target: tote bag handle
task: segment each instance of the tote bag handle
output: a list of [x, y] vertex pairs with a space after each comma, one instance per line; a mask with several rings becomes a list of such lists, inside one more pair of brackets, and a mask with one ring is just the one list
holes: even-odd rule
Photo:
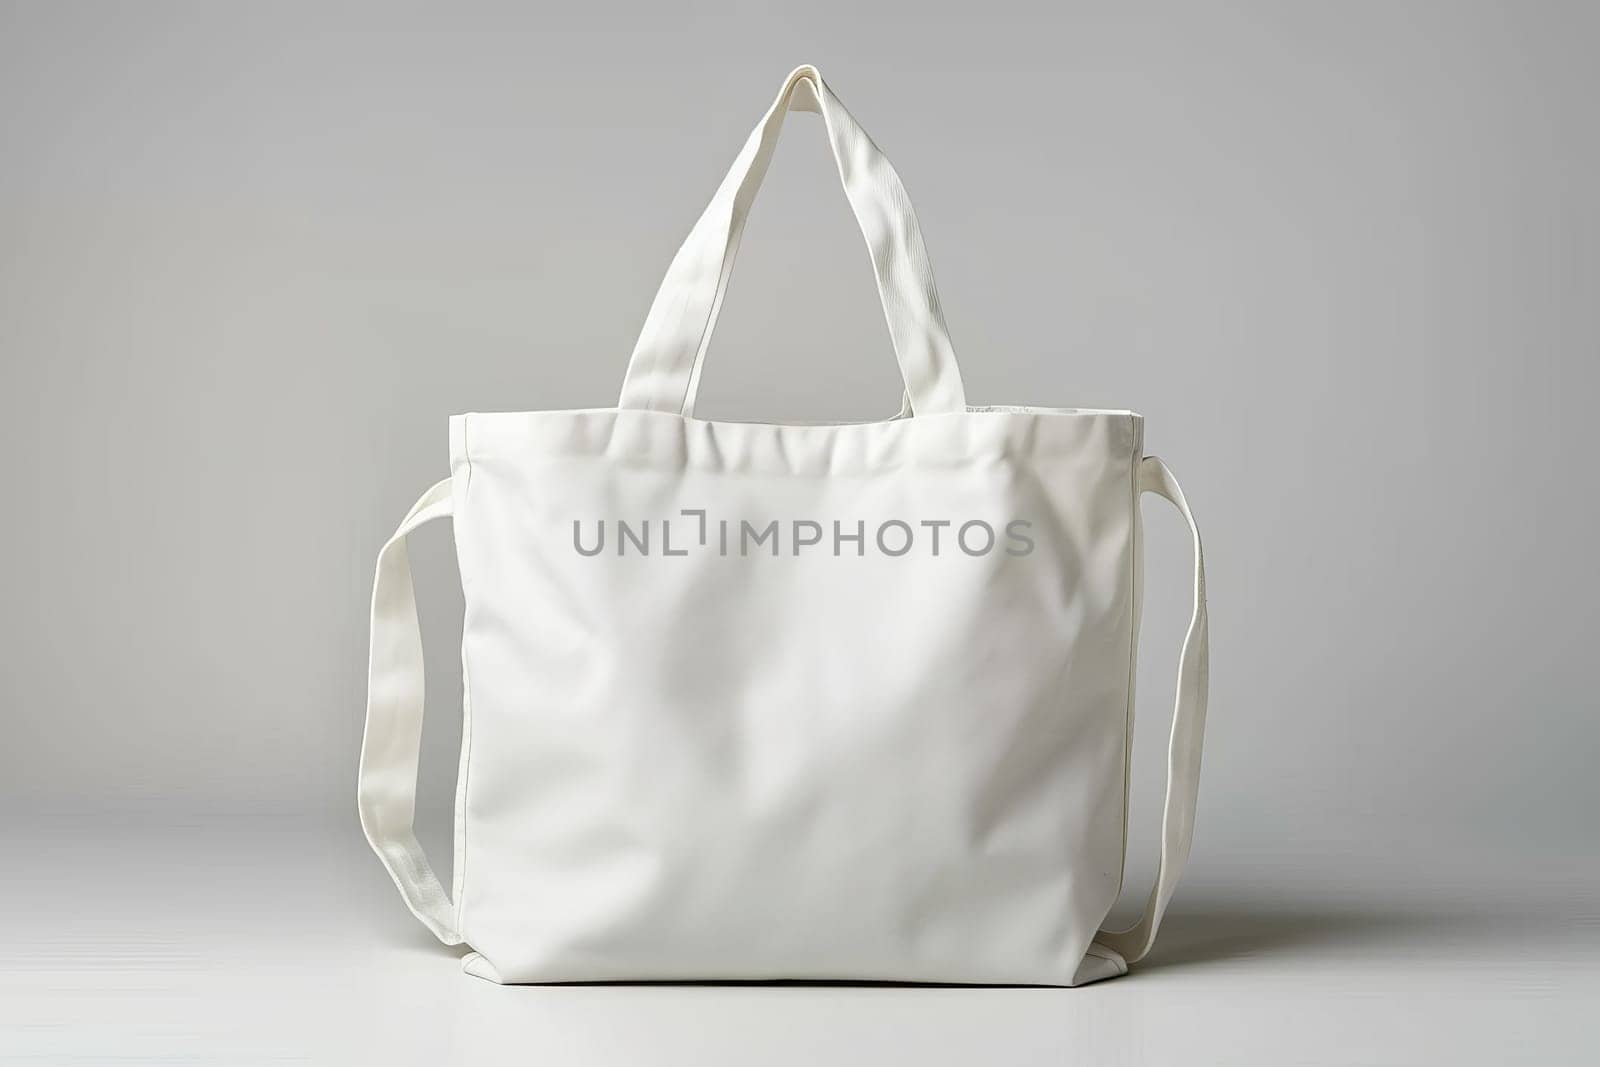
[[1157, 877], [1141, 919], [1133, 926], [1120, 932], [1101, 930], [1095, 940], [1132, 963], [1144, 957], [1153, 946], [1160, 922], [1180, 879], [1190, 853], [1196, 809], [1209, 684], [1209, 635], [1204, 564], [1200, 533], [1180, 486], [1166, 465], [1157, 457], [1144, 457], [1138, 471], [1138, 493], [1155, 493], [1173, 504], [1185, 519], [1191, 534], [1194, 562], [1192, 615], [1180, 655], [1175, 705], [1170, 737], [1167, 782], [1162, 824], [1162, 841]]
[[844, 189], [867, 244], [892, 343], [903, 375], [910, 412], [917, 415], [965, 411], [964, 389], [942, 313], [922, 235], [909, 198], [893, 166], [825, 84], [815, 67], [806, 65], [789, 74], [775, 102], [748, 139], [710, 203], [675, 256], [652, 305], [628, 365], [618, 405], [621, 409], [646, 409], [692, 415], [702, 364], [726, 290], [748, 213], [769, 164], [787, 112], [795, 109], [821, 113]]
[[423, 494], [379, 553], [371, 607], [371, 633], [367, 710], [358, 777], [358, 807], [362, 829], [414, 915], [446, 945], [461, 944], [454, 905], [424, 853], [414, 831], [414, 813], [424, 711], [425, 684], [423, 650], [406, 540], [412, 531], [433, 520], [452, 516], [451, 479], [444, 479]]

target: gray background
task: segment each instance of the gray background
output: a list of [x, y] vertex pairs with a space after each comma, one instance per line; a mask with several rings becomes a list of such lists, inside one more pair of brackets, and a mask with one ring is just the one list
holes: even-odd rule
[[[903, 4], [101, 4], [0, 3], [0, 437], [10, 477], [0, 540], [0, 804], [13, 845], [43, 858], [6, 884], [25, 912], [93, 926], [78, 957], [45, 934], [12, 931], [56, 977], [101, 973], [105, 934], [162, 911], [130, 903], [127, 886], [240, 879], [227, 909], [203, 891], [155, 944], [185, 944], [214, 912], [231, 938], [200, 962], [239, 983], [241, 947], [274, 941], [288, 883], [362, 961], [389, 942], [453, 1004], [465, 979], [415, 935], [354, 827], [353, 786], [363, 704], [367, 601], [376, 550], [418, 493], [446, 472], [446, 416], [462, 411], [611, 405], [637, 329], [670, 256], [789, 68], [813, 61], [897, 164], [917, 202], [973, 402], [1134, 407], [1188, 491], [1207, 539], [1213, 643], [1212, 713], [1191, 886], [1175, 906], [1169, 968], [1092, 995], [1109, 1012], [1182, 973], [1177, 1005], [1232, 973], [1240, 997], [1303, 978], [1351, 1012], [1314, 1043], [1332, 1058], [1386, 1060], [1439, 1034], [1378, 1000], [1350, 1006], [1316, 962], [1353, 945], [1352, 990], [1385, 969], [1409, 1004], [1450, 975], [1472, 982], [1486, 1027], [1458, 1055], [1563, 1038], [1570, 982], [1592, 982], [1596, 928], [1595, 511], [1587, 432], [1600, 378], [1600, 7], [1560, 3]], [[706, 373], [702, 416], [785, 419], [876, 417], [894, 409], [899, 388], [868, 266], [815, 119], [792, 120], [754, 215]], [[1153, 509], [1133, 872], [1149, 877], [1172, 668], [1186, 615], [1187, 548], [1176, 518]], [[459, 720], [458, 597], [447, 533], [418, 537], [431, 701], [424, 795], [430, 844], [441, 850]], [[518, 1044], [628, 1058], [558, 1028], [608, 1025], [603, 1003], [518, 1021]], [[673, 1005], [628, 1003], [658, 1059], [704, 1060]], [[1054, 998], [1044, 1055], [1103, 1037], [1108, 1058], [1158, 1052], [1113, 1024], [1073, 1032]], [[19, 1055], [85, 1054], [84, 1029], [66, 1015], [45, 1038], [23, 1030]], [[830, 1005], [876, 1049], [885, 1001]], [[280, 1054], [316, 1054], [290, 1025], [274, 1031]], [[976, 1021], [972, 1041], [1021, 1026]], [[1439, 975], [1392, 971], [1445, 956]]]

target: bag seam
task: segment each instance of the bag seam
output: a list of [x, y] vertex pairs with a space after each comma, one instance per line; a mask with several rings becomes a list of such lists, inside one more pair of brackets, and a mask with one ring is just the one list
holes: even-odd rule
[[460, 533], [473, 473], [470, 442], [471, 415], [462, 417], [462, 454], [466, 472], [466, 479], [462, 489], [461, 508], [456, 511], [453, 521], [457, 545], [458, 571], [462, 581], [464, 609], [462, 643], [462, 685], [463, 741], [459, 772], [460, 778], [457, 803], [457, 835], [459, 839], [456, 861], [460, 867], [456, 877], [456, 927], [458, 934], [464, 937], [467, 872], [469, 808], [473, 733], [471, 727], [472, 708], [471, 687], [471, 672], [465, 632], [466, 566], [461, 551], [462, 540]]
[[1115, 907], [1125, 887], [1130, 809], [1131, 766], [1136, 695], [1137, 662], [1142, 583], [1140, 579], [1143, 561], [1139, 479], [1143, 458], [1143, 443], [1139, 419], [1130, 416], [1129, 422], [1133, 445], [1130, 451], [1129, 497], [1132, 565], [1128, 570], [1129, 628], [1129, 643], [1124, 733], [1121, 848], [1118, 865], [1117, 887], [1110, 906]]

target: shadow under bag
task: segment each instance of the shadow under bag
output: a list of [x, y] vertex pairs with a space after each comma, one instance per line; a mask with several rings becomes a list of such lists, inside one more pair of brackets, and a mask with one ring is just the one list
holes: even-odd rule
[[[809, 65], [792, 73], [673, 261], [650, 311], [614, 409], [466, 414], [450, 419], [451, 475], [421, 497], [379, 556], [373, 600], [369, 694], [358, 790], [362, 827], [413, 911], [445, 944], [468, 944], [467, 972], [497, 982], [706, 979], [817, 979], [1078, 985], [1122, 974], [1149, 950], [1190, 848], [1206, 705], [1207, 625], [1199, 534], [1172, 473], [1142, 450], [1142, 417], [1129, 411], [968, 406], [915, 215], [894, 169]], [[704, 421], [693, 414], [700, 370], [749, 208], [789, 109], [821, 112], [848, 199], [867, 241], [907, 399], [900, 417], [868, 424], [805, 426]], [[1148, 491], [1168, 499], [1194, 530], [1194, 608], [1179, 666], [1158, 877], [1142, 919], [1126, 932], [1101, 929], [1123, 880], [1141, 558], [1139, 497]], [[405, 539], [419, 525], [452, 517], [464, 593], [464, 721], [450, 893], [435, 876], [412, 830], [424, 695], [423, 658]]]

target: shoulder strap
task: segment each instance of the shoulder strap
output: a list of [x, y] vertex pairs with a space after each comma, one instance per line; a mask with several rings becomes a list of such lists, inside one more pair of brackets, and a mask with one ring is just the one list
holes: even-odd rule
[[367, 713], [359, 770], [358, 803], [361, 824], [371, 846], [383, 862], [413, 913], [446, 945], [460, 944], [455, 908], [423, 852], [414, 832], [415, 799], [425, 693], [423, 652], [406, 539], [410, 532], [432, 520], [452, 516], [451, 481], [446, 478], [424, 493], [379, 554], [373, 591]]
[[1160, 859], [1156, 881], [1141, 919], [1132, 927], [1121, 932], [1101, 931], [1096, 940], [1131, 963], [1144, 957], [1152, 946], [1164, 912], [1179, 881], [1190, 851], [1197, 799], [1208, 689], [1209, 646], [1204, 567], [1201, 540], [1193, 515], [1174, 476], [1158, 457], [1143, 458], [1138, 473], [1138, 491], [1155, 493], [1172, 503], [1184, 517], [1192, 536], [1194, 559], [1193, 612], [1179, 662], [1176, 700], [1171, 734]]

